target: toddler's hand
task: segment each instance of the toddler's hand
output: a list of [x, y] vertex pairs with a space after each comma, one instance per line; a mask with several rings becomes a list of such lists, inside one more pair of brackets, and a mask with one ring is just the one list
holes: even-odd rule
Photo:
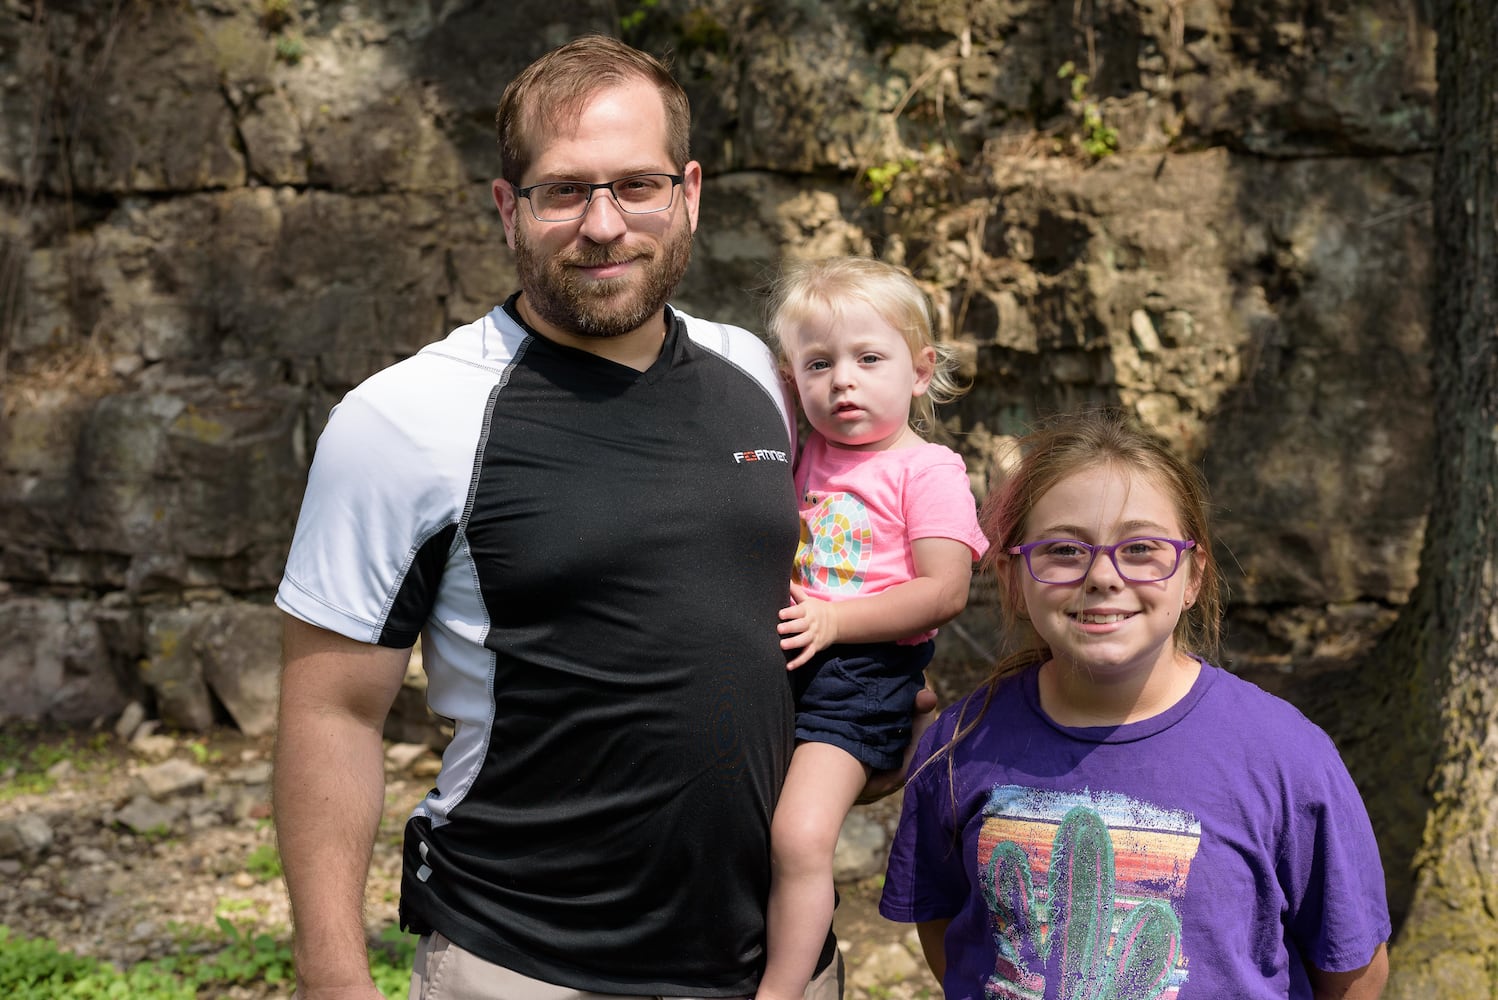
[[800, 654], [787, 663], [788, 669], [794, 669], [809, 661], [817, 652], [836, 642], [837, 628], [835, 604], [808, 595], [802, 585], [791, 583], [790, 594], [795, 603], [781, 610], [779, 614], [781, 621], [776, 630], [782, 637], [780, 645], [784, 651], [800, 650]]

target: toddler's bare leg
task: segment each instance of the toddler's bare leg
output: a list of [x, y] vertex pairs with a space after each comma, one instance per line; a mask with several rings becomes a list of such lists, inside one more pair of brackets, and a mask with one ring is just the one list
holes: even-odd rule
[[813, 974], [832, 919], [835, 898], [832, 871], [835, 847], [844, 818], [869, 777], [866, 767], [848, 752], [828, 744], [804, 742], [796, 748], [772, 823], [772, 879], [768, 915], [768, 964], [756, 1000], [800, 1000]]

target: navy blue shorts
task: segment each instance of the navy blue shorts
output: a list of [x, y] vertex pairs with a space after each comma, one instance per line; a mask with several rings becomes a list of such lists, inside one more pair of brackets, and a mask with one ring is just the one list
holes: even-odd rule
[[875, 771], [898, 767], [911, 738], [911, 725], [916, 693], [924, 686], [924, 670], [934, 654], [934, 640], [912, 645], [889, 643], [832, 645], [791, 673], [797, 711], [795, 736], [798, 740], [825, 743], [842, 748]]

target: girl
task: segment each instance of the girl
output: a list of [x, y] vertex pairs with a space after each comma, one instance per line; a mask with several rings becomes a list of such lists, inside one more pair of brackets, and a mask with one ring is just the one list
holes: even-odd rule
[[1205, 514], [1205, 487], [1193, 469], [1113, 414], [1091, 414], [1061, 421], [1023, 441], [1020, 464], [980, 513], [1004, 610], [1022, 645], [979, 690], [943, 714], [921, 742], [906, 793], [880, 909], [888, 919], [915, 922], [927, 959], [949, 998], [1235, 998], [1377, 997], [1387, 973], [1385, 942], [1391, 932], [1377, 847], [1360, 797], [1329, 738], [1288, 704], [1201, 659], [1217, 642], [1222, 599]]
[[772, 884], [768, 915], [768, 966], [757, 996], [762, 1000], [801, 998], [829, 930], [834, 906], [833, 853], [843, 820], [871, 773], [902, 764], [915, 700], [932, 654], [935, 629], [959, 613], [966, 603], [973, 561], [986, 549], [962, 458], [943, 446], [926, 442], [911, 425], [913, 404], [923, 427], [934, 423], [934, 403], [957, 398], [951, 349], [935, 344], [930, 306], [917, 284], [898, 268], [864, 257], [789, 264], [773, 292], [769, 328], [812, 430], [796, 464], [803, 525], [790, 594], [794, 603], [782, 611], [779, 628], [797, 696], [797, 745], [772, 824]]

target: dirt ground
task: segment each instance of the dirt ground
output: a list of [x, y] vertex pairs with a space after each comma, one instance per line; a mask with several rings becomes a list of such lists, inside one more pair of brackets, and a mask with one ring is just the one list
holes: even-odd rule
[[[191, 946], [192, 928], [214, 933], [222, 917], [243, 931], [286, 937], [290, 907], [270, 861], [274, 840], [269, 803], [270, 742], [226, 730], [193, 737], [151, 734], [126, 746], [107, 732], [64, 736], [29, 733], [24, 744], [8, 733], [0, 768], [0, 845], [23, 829], [27, 846], [0, 857], [0, 922], [15, 938], [49, 938], [63, 949], [125, 966]], [[877, 915], [878, 879], [839, 886], [841, 901], [835, 923], [847, 967], [849, 1000], [919, 1000], [941, 994], [923, 962], [911, 928], [887, 922]], [[400, 834], [410, 808], [426, 792], [436, 765], [433, 754], [404, 753], [397, 746], [387, 760], [387, 809], [374, 856], [367, 900], [367, 921], [372, 940], [395, 922], [400, 863]], [[288, 989], [264, 984], [222, 994], [237, 1000], [287, 996]], [[897, 807], [897, 798], [868, 808], [886, 822]], [[163, 792], [159, 774], [177, 775], [180, 787]]]

